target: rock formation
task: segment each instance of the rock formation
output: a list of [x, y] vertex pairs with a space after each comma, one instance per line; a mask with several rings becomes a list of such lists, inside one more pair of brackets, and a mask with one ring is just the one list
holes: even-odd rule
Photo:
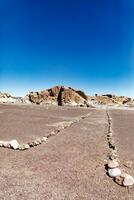
[[89, 95], [88, 100], [94, 103], [94, 104], [105, 105], [134, 105], [134, 100], [131, 99], [131, 98], [124, 96], [118, 96], [110, 94], [107, 94], [103, 95], [96, 95], [92, 97], [90, 96]]
[[30, 100], [29, 102], [29, 97], [27, 96], [23, 98], [24, 97], [15, 97], [8, 93], [4, 93], [0, 92], [0, 103], [4, 103], [7, 104], [5, 103], [10, 104], [31, 104]]
[[12, 96], [8, 93], [1, 93], [0, 91], [0, 103], [22, 103], [23, 102], [23, 98], [19, 97], [14, 97]]
[[91, 96], [87, 96], [84, 92], [80, 90], [76, 90], [70, 87], [60, 86], [56, 86], [42, 91], [40, 92], [31, 92], [23, 98], [21, 97], [14, 97], [7, 93], [1, 93], [0, 91], [0, 103], [5, 103], [34, 104], [47, 105], [45, 104], [54, 105], [64, 106], [68, 105], [75, 106], [80, 106], [84, 107], [85, 106], [90, 107], [88, 106], [104, 105], [108, 105], [115, 106], [113, 105], [121, 106], [125, 106], [134, 107], [134, 99], [124, 96], [118, 96], [110, 94], [100, 95]]
[[29, 92], [31, 93], [27, 95], [27, 98], [29, 98], [29, 101], [36, 104], [48, 104], [64, 106], [66, 105], [81, 106], [86, 106], [88, 104], [87, 101], [88, 98], [86, 94], [82, 91], [78, 90], [79, 91], [72, 89], [74, 88], [62, 86], [55, 86], [55, 87], [39, 92]]

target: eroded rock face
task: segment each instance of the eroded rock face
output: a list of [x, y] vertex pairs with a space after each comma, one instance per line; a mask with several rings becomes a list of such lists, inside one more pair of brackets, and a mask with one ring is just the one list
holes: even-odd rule
[[19, 97], [14, 97], [12, 96], [8, 93], [1, 93], [0, 91], [0, 103], [22, 103], [23, 102], [23, 98]]
[[78, 106], [86, 106], [87, 104], [87, 98], [86, 94], [82, 91], [78, 90], [79, 91], [72, 89], [74, 88], [69, 87], [59, 86], [55, 86], [55, 87], [39, 92], [32, 92], [28, 95], [27, 96], [29, 97], [29, 101], [36, 104], [46, 104], [59, 105], [63, 106], [67, 105]]
[[63, 91], [61, 93], [61, 105], [84, 105], [85, 103], [85, 99], [81, 96], [75, 91], [70, 88], [66, 88], [68, 89], [63, 89]]
[[0, 103], [4, 103], [29, 104], [34, 104], [47, 105], [45, 104], [54, 105], [59, 105], [63, 106], [67, 105], [76, 106], [82, 106], [93, 107], [99, 105], [125, 106], [134, 107], [134, 99], [128, 98], [130, 97], [111, 95], [113, 94], [97, 95], [97, 94], [94, 96], [87, 96], [84, 92], [80, 90], [76, 90], [70, 87], [60, 86], [56, 86], [45, 90], [44, 90], [40, 92], [31, 92], [23, 98], [21, 97], [14, 97], [12, 96], [8, 93], [1, 93], [0, 91]]
[[128, 97], [124, 96], [118, 96], [110, 94], [101, 95], [97, 95], [96, 93], [96, 95], [92, 97], [88, 97], [89, 101], [91, 101], [96, 104], [109, 105], [134, 105], [134, 100]]
[[11, 94], [7, 93], [1, 93], [0, 91], [0, 98], [7, 98], [11, 97]]
[[[63, 86], [56, 86], [47, 90], [49, 95], [52, 97], [58, 97], [59, 94], [61, 90], [62, 87], [63, 89]], [[64, 86], [64, 88], [65, 88], [65, 87]]]
[[77, 90], [76, 93], [77, 93], [83, 98], [87, 101], [88, 99], [87, 95], [82, 91], [81, 90]]

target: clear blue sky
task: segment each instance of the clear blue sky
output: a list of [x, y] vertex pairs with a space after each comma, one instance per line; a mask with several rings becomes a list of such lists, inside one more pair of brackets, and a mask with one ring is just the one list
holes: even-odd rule
[[101, 93], [115, 93], [121, 95], [125, 95], [134, 96], [134, 36], [134, 5], [133, 0], [46, 0], [1, 0], [0, 3], [0, 91], [6, 91], [16, 95], [23, 96], [30, 91], [41, 90], [56, 85], [62, 85], [71, 86], [76, 88], [85, 90], [88, 94]]

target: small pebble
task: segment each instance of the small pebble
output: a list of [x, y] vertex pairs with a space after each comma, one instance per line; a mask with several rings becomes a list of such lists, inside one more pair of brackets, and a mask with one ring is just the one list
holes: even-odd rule
[[120, 174], [122, 175], [116, 177], [115, 180], [116, 183], [122, 186], [128, 187], [134, 185], [134, 179], [131, 175], [124, 173]]
[[20, 144], [18, 148], [20, 150], [25, 150], [25, 144]]
[[59, 133], [60, 131], [60, 129], [56, 129], [50, 133], [47, 137], [50, 137], [55, 135]]
[[121, 170], [119, 168], [115, 168], [113, 169], [108, 169], [108, 175], [113, 178], [121, 175]]
[[112, 135], [112, 132], [109, 132], [107, 135], [107, 136], [112, 137], [113, 133]]
[[115, 147], [116, 148], [111, 151], [114, 153], [114, 155], [117, 154], [117, 148]]
[[56, 135], [56, 131], [52, 131], [50, 134], [50, 136], [52, 136]]
[[27, 144], [31, 147], [34, 147], [34, 145], [35, 147], [34, 142], [30, 142]]
[[25, 144], [25, 149], [29, 149], [31, 147], [27, 144]]
[[114, 145], [115, 143], [114, 139], [111, 138], [109, 142], [110, 145]]
[[4, 142], [5, 141], [0, 141], [0, 147], [2, 147]]
[[34, 146], [36, 146], [40, 144], [36, 139], [35, 141], [33, 141]]
[[48, 138], [46, 137], [42, 137], [41, 140], [42, 142], [46, 142]]
[[117, 158], [117, 155], [114, 153], [112, 153], [109, 157], [109, 159], [113, 160]]
[[36, 140], [40, 145], [42, 142], [40, 138], [37, 138]]
[[108, 165], [108, 167], [111, 169], [116, 168], [120, 165], [119, 164], [116, 160], [109, 160]]
[[15, 140], [11, 140], [9, 143], [10, 145], [13, 149], [17, 149], [19, 146], [19, 142], [18, 144], [17, 140], [13, 139]]
[[109, 132], [113, 133], [113, 131], [111, 127], [110, 126], [110, 131]]
[[131, 175], [127, 174], [126, 174], [124, 178], [123, 185], [126, 186], [130, 186], [134, 185], [134, 179]]
[[10, 144], [9, 141], [4, 141], [2, 146], [6, 148], [10, 148]]

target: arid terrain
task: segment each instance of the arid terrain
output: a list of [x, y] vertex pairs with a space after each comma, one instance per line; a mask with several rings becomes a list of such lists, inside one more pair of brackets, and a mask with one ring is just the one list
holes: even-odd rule
[[28, 104], [45, 105], [70, 106], [89, 107], [99, 105], [105, 105], [121, 107], [134, 107], [134, 99], [126, 96], [119, 96], [112, 94], [103, 94], [101, 95], [95, 94], [95, 96], [91, 96], [87, 95], [84, 91], [70, 87], [62, 86], [54, 86], [54, 87], [40, 91], [33, 92], [33, 91], [28, 94], [25, 95], [25, 97], [15, 97], [8, 93], [4, 93], [0, 92], [0, 103], [4, 103], [21, 104]]
[[[17, 199], [25, 200], [105, 200], [134, 200], [134, 188], [123, 187], [114, 182], [114, 180], [107, 175], [106, 165], [109, 158], [109, 147], [107, 137], [109, 125], [107, 111], [112, 122], [111, 127], [118, 154], [118, 158], [120, 162], [120, 169], [134, 176], [134, 125], [133, 121], [134, 117], [134, 110], [130, 109], [116, 109], [112, 108], [108, 109], [104, 108], [89, 108], [53, 106], [29, 105], [6, 105], [0, 104], [0, 140], [8, 141], [14, 139], [15, 139], [20, 143], [27, 143], [44, 136], [48, 137], [48, 141], [23, 151], [16, 150], [0, 147], [0, 180], [1, 184], [0, 189], [0, 200], [19, 200]], [[127, 165], [131, 162], [131, 166]]]

